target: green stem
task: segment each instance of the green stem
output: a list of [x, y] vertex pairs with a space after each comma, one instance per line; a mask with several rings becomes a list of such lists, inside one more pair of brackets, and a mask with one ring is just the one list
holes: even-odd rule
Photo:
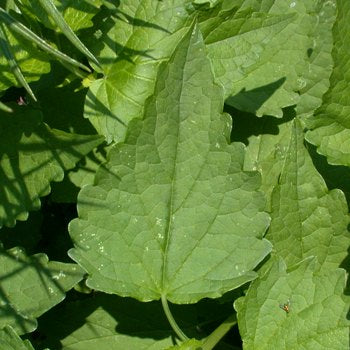
[[178, 325], [173, 317], [173, 316], [169, 308], [169, 307], [166, 296], [162, 294], [161, 298], [162, 306], [166, 316], [172, 328], [178, 337], [183, 341], [187, 341], [189, 339], [188, 338], [183, 332]]
[[231, 315], [207, 337], [204, 341], [202, 346], [202, 350], [210, 350], [214, 348], [214, 347], [224, 336], [237, 322], [236, 315]]

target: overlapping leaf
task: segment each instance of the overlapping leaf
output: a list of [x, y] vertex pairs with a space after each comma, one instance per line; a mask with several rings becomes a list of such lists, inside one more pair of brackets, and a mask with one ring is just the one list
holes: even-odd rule
[[[54, 0], [53, 2], [73, 31], [76, 31], [93, 26], [92, 19], [95, 14], [96, 15], [101, 5], [101, 0], [92, 0], [88, 1], [82, 0]], [[38, 1], [28, 0], [21, 0], [21, 9], [25, 15], [35, 21], [39, 20], [43, 24], [49, 28], [57, 30], [57, 25], [43, 8]]]
[[297, 119], [291, 126], [291, 134], [289, 147], [286, 153], [284, 164], [278, 183], [272, 194], [271, 223], [267, 236], [274, 246], [274, 250], [277, 255], [283, 258], [287, 266], [291, 266], [310, 256], [317, 256], [320, 270], [331, 271], [339, 266], [347, 254], [347, 248], [350, 244], [350, 236], [347, 228], [349, 223], [348, 210], [344, 194], [339, 190], [328, 191], [324, 180], [316, 170], [308, 153], [303, 144], [304, 134]]
[[[36, 49], [33, 45], [7, 30], [6, 29], [7, 38], [8, 38], [12, 53], [19, 65], [24, 75], [27, 82], [38, 80], [42, 74], [48, 73], [50, 70], [50, 64], [45, 54]], [[14, 76], [5, 56], [0, 50], [0, 91], [5, 90], [14, 85], [19, 87], [19, 84]]]
[[196, 10], [183, 0], [171, 0], [163, 1], [156, 6], [149, 0], [134, 2], [122, 3], [116, 11], [116, 19], [110, 18], [97, 34], [98, 43], [94, 51], [99, 51], [106, 75], [104, 79], [97, 80], [91, 85], [86, 102], [85, 114], [92, 122], [100, 134], [106, 135], [107, 141], [124, 139], [126, 128], [131, 119], [141, 117], [145, 100], [153, 91], [158, 66], [161, 61], [168, 58], [183, 32], [184, 27], [189, 24], [194, 15], [198, 17], [216, 77], [223, 86], [225, 98], [234, 94], [227, 102], [241, 110], [282, 117], [282, 108], [300, 102], [300, 113], [307, 115], [320, 105], [323, 93], [327, 90], [332, 60], [330, 52], [332, 41], [330, 29], [334, 21], [335, 2], [315, 2], [311, 0], [304, 2], [268, 2], [252, 4], [242, 0], [218, 2], [213, 8]]
[[[174, 333], [159, 302], [141, 303], [130, 298], [123, 298], [113, 295], [108, 295], [104, 293], [95, 293], [84, 300], [62, 303], [39, 319], [38, 333], [47, 335], [36, 342], [38, 348], [48, 347], [56, 350], [58, 342], [62, 345], [62, 350], [89, 350], [104, 349], [109, 350], [142, 349], [163, 350], [175, 344]], [[232, 307], [228, 304], [221, 305], [213, 300], [205, 300], [200, 303], [192, 305], [173, 305], [172, 309], [174, 316], [188, 336], [200, 339], [206, 336], [205, 332], [212, 323], [216, 326], [216, 322], [226, 316]]]
[[[226, 98], [232, 91], [233, 85], [242, 78], [242, 65], [248, 63], [253, 64], [258, 60], [253, 43], [259, 43], [260, 50], [266, 49], [270, 40], [293, 20], [293, 15], [260, 13], [255, 17], [253, 8], [243, 8], [242, 12], [238, 11], [244, 1], [224, 2], [202, 14], [191, 8], [185, 0], [167, 0], [156, 4], [150, 0], [121, 3], [116, 12], [116, 17], [113, 22], [113, 17], [106, 21], [102, 29], [103, 35], [99, 35], [96, 50], [103, 44], [99, 57], [107, 77], [95, 81], [91, 86], [87, 96], [85, 114], [92, 122], [99, 133], [105, 135], [108, 141], [123, 139], [126, 128], [131, 119], [142, 117], [144, 102], [153, 92], [157, 71], [160, 62], [168, 58], [194, 16], [199, 16], [200, 26], [204, 33], [214, 68], [220, 81], [224, 85]], [[246, 46], [247, 36], [253, 41]], [[265, 42], [260, 42], [263, 36]], [[256, 32], [261, 33], [257, 37]]]
[[258, 190], [260, 183], [258, 172], [242, 172], [244, 153], [243, 144], [228, 145], [230, 123], [227, 115], [222, 115], [223, 97], [222, 89], [214, 83], [210, 64], [205, 54], [205, 47], [200, 33], [196, 30], [188, 33], [179, 45], [169, 63], [163, 66], [159, 75], [154, 97], [147, 104], [144, 122], [138, 121], [132, 125], [125, 143], [112, 149], [107, 163], [99, 171], [95, 180], [95, 186], [85, 186], [78, 197], [79, 218], [70, 223], [70, 232], [76, 246], [69, 254], [89, 273], [88, 285], [94, 289], [126, 296], [130, 296], [146, 301], [166, 296], [169, 300], [178, 303], [192, 303], [204, 297], [216, 297], [254, 278], [256, 274], [251, 270], [270, 252], [270, 243], [261, 239], [270, 219], [263, 211], [265, 204], [264, 198]]
[[349, 305], [349, 298], [342, 295], [345, 285], [345, 270], [339, 269], [320, 275], [314, 272], [317, 268], [314, 259], [307, 259], [291, 270], [287, 270], [283, 260], [276, 261], [268, 272], [252, 283], [245, 298], [235, 301], [235, 307], [238, 313], [239, 328], [245, 350], [295, 349], [316, 350], [342, 350], [347, 348], [349, 343], [349, 323], [346, 319], [346, 315]]
[[267, 198], [266, 208], [269, 212], [271, 208], [271, 195], [273, 188], [277, 185], [279, 176], [281, 172], [286, 154], [289, 144], [291, 128], [291, 121], [295, 116], [293, 109], [285, 109], [283, 118], [279, 119], [267, 116], [257, 117], [251, 114], [239, 112], [234, 109], [230, 109], [230, 113], [233, 117], [234, 133], [232, 134], [233, 140], [243, 142], [247, 144], [244, 164], [244, 170], [249, 171], [260, 171], [262, 180], [261, 190], [263, 190]]
[[22, 341], [22, 340], [11, 326], [8, 326], [1, 330], [0, 331], [0, 349], [13, 350], [34, 350], [34, 349], [28, 340], [26, 340]]
[[10, 325], [15, 328], [17, 332], [21, 334], [33, 331], [37, 327], [36, 318], [63, 300], [66, 292], [82, 279], [84, 272], [76, 265], [57, 262], [48, 262], [47, 255], [39, 254], [28, 258], [20, 248], [14, 248], [7, 251], [0, 249], [0, 328]]
[[326, 156], [330, 164], [344, 165], [349, 166], [350, 162], [350, 100], [349, 96], [350, 90], [350, 58], [348, 48], [350, 44], [350, 25], [348, 19], [350, 12], [350, 3], [345, 0], [338, 0], [338, 8], [337, 19], [333, 29], [334, 45], [332, 53], [334, 61], [334, 69], [330, 80], [331, 85], [328, 91], [324, 97], [322, 105], [313, 117], [308, 120], [308, 126], [311, 130], [306, 135], [306, 139], [311, 143], [317, 146], [318, 152]]
[[184, 0], [168, 0], [156, 3], [152, 0], [121, 2], [114, 15], [109, 17], [104, 23], [101, 29], [103, 36], [98, 36], [96, 51], [100, 49], [99, 45], [103, 46], [98, 58], [104, 68], [106, 76], [93, 82], [87, 95], [85, 107], [85, 116], [88, 117], [99, 133], [106, 136], [107, 141], [120, 140], [124, 138], [128, 123], [134, 118], [138, 118], [142, 116], [145, 100], [152, 94], [159, 63], [169, 58], [175, 47], [185, 32], [191, 20], [184, 6]]
[[159, 303], [147, 303], [143, 304], [131, 299], [120, 298], [116, 296], [97, 294], [94, 298], [73, 302], [60, 306], [58, 316], [52, 312], [50, 317], [46, 314], [40, 331], [49, 336], [44, 343], [52, 349], [59, 340], [63, 350], [94, 350], [98, 349], [105, 350], [124, 350], [129, 349], [146, 350], [163, 350], [173, 345], [172, 332]]
[[50, 193], [50, 181], [61, 181], [64, 175], [64, 171], [73, 168], [77, 162], [92, 149], [103, 141], [99, 136], [87, 136], [65, 133], [58, 130], [53, 130], [40, 121], [41, 116], [39, 111], [24, 107], [17, 107], [16, 112], [12, 114], [0, 113], [0, 129], [2, 140], [0, 148], [0, 181], [2, 185], [0, 192], [0, 201], [2, 205], [0, 209], [0, 225], [13, 226], [16, 220], [26, 220], [29, 210], [34, 210], [40, 207], [40, 197]]
[[[331, 72], [332, 59], [330, 54], [332, 42], [330, 32], [335, 16], [335, 1], [261, 1], [255, 10], [267, 14], [272, 17], [260, 17], [256, 14], [248, 21], [242, 22], [239, 35], [226, 39], [227, 32], [219, 27], [217, 31], [225, 40], [210, 44], [214, 48], [210, 55], [213, 61], [218, 60], [214, 66], [216, 76], [223, 81], [225, 86], [233, 86], [228, 91], [235, 96], [228, 99], [228, 103], [237, 108], [245, 111], [255, 113], [259, 116], [266, 114], [281, 117], [283, 107], [299, 104], [298, 108], [300, 113], [308, 115], [321, 104], [321, 99], [328, 87], [328, 79]], [[294, 14], [293, 20], [284, 27], [279, 25], [280, 31], [276, 33], [270, 27], [276, 20], [274, 16], [279, 14]], [[257, 28], [249, 31], [249, 27], [262, 22], [261, 29]]]

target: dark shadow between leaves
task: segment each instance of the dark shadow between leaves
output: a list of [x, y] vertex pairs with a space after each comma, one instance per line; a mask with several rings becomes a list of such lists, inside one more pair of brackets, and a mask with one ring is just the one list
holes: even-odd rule
[[[61, 341], [85, 325], [91, 333], [98, 337], [99, 321], [93, 319], [92, 315], [98, 308], [103, 310], [115, 321], [109, 321], [108, 329], [113, 334], [141, 338], [160, 340], [172, 337], [174, 345], [175, 343], [174, 334], [164, 314], [160, 301], [149, 302], [145, 303], [129, 298], [94, 292], [88, 296], [72, 291], [68, 295], [66, 301], [58, 305], [49, 311], [40, 318], [38, 330], [34, 334], [40, 347], [47, 347], [58, 350], [62, 348]], [[194, 305], [170, 305], [173, 314], [179, 325], [189, 337], [200, 339], [208, 335], [229, 315], [233, 312], [232, 303], [221, 304], [215, 300], [205, 299]]]
[[330, 165], [327, 161], [326, 157], [317, 153], [317, 148], [313, 145], [305, 142], [306, 147], [312, 159], [314, 165], [317, 170], [322, 176], [325, 181], [327, 186], [329, 190], [335, 189], [339, 189], [343, 191], [346, 197], [349, 208], [350, 206], [350, 181], [349, 183], [350, 175], [350, 168], [345, 166]]
[[230, 114], [233, 120], [233, 125], [231, 135], [231, 141], [236, 142], [241, 142], [248, 146], [249, 142], [249, 137], [269, 134], [270, 135], [279, 135], [279, 126], [290, 121], [296, 117], [295, 106], [290, 107], [283, 109], [283, 118], [277, 118], [270, 116], [266, 116], [258, 117], [253, 114], [245, 112], [240, 111], [231, 106], [225, 105], [224, 111]]
[[256, 115], [257, 110], [282, 86], [287, 79], [283, 77], [274, 82], [248, 91], [243, 88], [239, 93], [226, 99], [226, 103], [230, 105], [239, 110], [242, 110]]

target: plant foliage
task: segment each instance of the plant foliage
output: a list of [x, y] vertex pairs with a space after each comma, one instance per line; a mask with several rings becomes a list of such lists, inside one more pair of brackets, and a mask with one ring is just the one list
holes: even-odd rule
[[349, 167], [350, 83], [349, 70], [350, 6], [347, 0], [260, 0], [120, 0], [0, 0], [0, 275], [0, 350], [178, 349], [183, 350], [346, 349], [349, 343], [349, 303], [347, 273], [349, 266]]

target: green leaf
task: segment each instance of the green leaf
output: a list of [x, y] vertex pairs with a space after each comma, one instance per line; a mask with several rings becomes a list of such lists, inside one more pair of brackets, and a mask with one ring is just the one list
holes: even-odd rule
[[[265, 114], [282, 117], [282, 108], [296, 104], [300, 104], [300, 113], [309, 114], [320, 105], [322, 96], [327, 90], [332, 61], [330, 53], [332, 42], [332, 38], [329, 32], [335, 18], [335, 1], [319, 1], [307, 0], [305, 1], [268, 1], [258, 2], [260, 11], [269, 15], [294, 14], [293, 20], [286, 24], [284, 28], [280, 26], [280, 31], [271, 35], [269, 24], [274, 18], [265, 17], [260, 18], [255, 13], [249, 21], [245, 20], [237, 36], [231, 37], [213, 44], [216, 48], [210, 56], [213, 61], [218, 59], [218, 66], [214, 68], [216, 77], [220, 80], [221, 75], [225, 86], [232, 86], [231, 93], [233, 97], [226, 102], [239, 109], [261, 116]], [[259, 21], [262, 21], [262, 30], [248, 30]], [[218, 29], [219, 34], [225, 38], [226, 31]]]
[[[166, 0], [154, 7], [151, 0], [143, 0], [142, 2], [136, 1], [127, 4], [123, 3], [118, 7], [118, 15], [114, 22], [106, 21], [101, 29], [103, 36], [99, 31], [96, 37], [99, 46], [105, 42], [104, 46], [99, 55], [107, 77], [92, 82], [86, 101], [85, 116], [89, 118], [99, 133], [105, 135], [108, 143], [113, 140], [118, 141], [124, 138], [126, 128], [132, 118], [140, 118], [143, 112], [144, 102], [153, 92], [158, 67], [160, 62], [169, 58], [185, 29], [197, 12], [189, 13], [185, 0]], [[241, 44], [242, 49], [237, 59], [235, 49], [239, 40], [245, 42], [245, 36], [239, 31], [248, 32], [252, 40], [262, 41], [260, 36], [265, 38], [266, 43], [292, 20], [293, 15], [270, 15], [262, 13], [255, 17], [252, 10], [240, 12], [236, 11], [242, 1], [238, 1], [228, 6], [227, 2], [199, 16], [201, 30], [204, 29], [209, 54], [216, 74], [220, 82], [224, 85], [226, 98], [231, 92], [234, 82], [242, 79], [242, 75], [237, 76], [234, 72], [240, 71], [242, 63], [247, 61], [248, 57], [255, 56], [254, 47]], [[243, 21], [247, 21], [245, 29], [241, 28]], [[261, 33], [259, 37], [255, 33], [258, 29]], [[223, 76], [222, 66], [228, 78]]]
[[[22, 72], [25, 78], [28, 83], [39, 79], [41, 75], [50, 72], [50, 62], [48, 62], [47, 55], [36, 49], [33, 44], [23, 39], [18, 35], [11, 33], [4, 25], [4, 30], [12, 53]], [[0, 64], [1, 68], [0, 81], [0, 92], [12, 86], [20, 86], [11, 69], [5, 56], [0, 54]]]
[[107, 142], [123, 140], [127, 126], [132, 118], [140, 118], [143, 112], [144, 102], [153, 91], [157, 70], [160, 62], [168, 58], [183, 33], [184, 27], [197, 15], [205, 41], [216, 79], [223, 85], [225, 98], [231, 96], [227, 102], [236, 108], [261, 115], [266, 114], [282, 117], [282, 107], [290, 106], [300, 102], [299, 113], [307, 115], [320, 105], [323, 93], [327, 90], [332, 60], [330, 53], [332, 40], [329, 30], [333, 24], [335, 8], [333, 2], [322, 3], [313, 1], [288, 3], [282, 2], [249, 5], [243, 1], [224, 1], [211, 9], [189, 11], [185, 0], [166, 0], [154, 8], [150, 0], [139, 2], [122, 3], [117, 10], [119, 15], [113, 22], [110, 18], [96, 34], [100, 58], [106, 74], [106, 78], [97, 80], [91, 85], [86, 101], [85, 116], [89, 118], [99, 133], [106, 136]]
[[267, 212], [271, 210], [271, 195], [273, 188], [277, 185], [279, 176], [281, 172], [284, 162], [289, 143], [291, 128], [291, 121], [295, 116], [294, 110], [290, 108], [284, 110], [284, 114], [283, 118], [276, 118], [268, 116], [258, 117], [254, 115], [238, 111], [231, 108], [227, 108], [233, 118], [233, 125], [232, 140], [242, 142], [247, 145], [246, 150], [244, 164], [244, 170], [249, 171], [259, 171], [262, 179], [261, 189], [265, 194], [267, 198], [266, 208]]
[[46, 13], [51, 16], [51, 17], [57, 26], [71, 43], [82, 53], [96, 64], [99, 65], [99, 63], [97, 59], [81, 41], [76, 35], [70, 26], [68, 25], [63, 16], [57, 8], [52, 0], [38, 0], [40, 4], [45, 10]]
[[34, 349], [28, 340], [22, 340], [11, 326], [6, 326], [4, 329], [0, 330], [0, 349], [9, 350], [34, 350]]
[[92, 149], [103, 141], [100, 137], [94, 135], [88, 136], [69, 134], [57, 130], [51, 129], [45, 124], [40, 121], [41, 115], [39, 111], [28, 107], [20, 106], [13, 106], [15, 113], [10, 114], [0, 113], [0, 129], [2, 140], [0, 151], [1, 156], [0, 165], [0, 181], [2, 185], [0, 193], [0, 201], [2, 205], [0, 209], [0, 225], [13, 226], [16, 220], [26, 220], [29, 210], [37, 210], [40, 206], [39, 198], [50, 193], [50, 181], [62, 181], [65, 170], [72, 169], [78, 161]]
[[6, 36], [6, 32], [4, 27], [0, 22], [0, 47], [2, 51], [2, 52], [6, 58], [11, 69], [19, 84], [25, 88], [27, 92], [31, 97], [34, 101], [37, 101], [35, 96], [29, 85], [24, 77], [22, 72], [18, 64], [11, 51], [8, 37]]
[[347, 229], [349, 222], [347, 203], [343, 192], [336, 189], [329, 192], [322, 177], [316, 170], [308, 153], [303, 144], [304, 136], [299, 120], [295, 120], [291, 126], [291, 134], [289, 147], [286, 153], [285, 160], [278, 184], [273, 191], [272, 196], [271, 224], [266, 237], [273, 243], [275, 254], [283, 258], [287, 266], [291, 266], [310, 256], [316, 256], [320, 269], [330, 271], [338, 267], [347, 255], [347, 249], [350, 243], [350, 237]]
[[0, 17], [1, 21], [7, 25], [9, 29], [20, 36], [24, 39], [27, 40], [41, 48], [42, 50], [59, 60], [73, 67], [80, 68], [89, 72], [90, 70], [88, 67], [72, 58], [50, 45], [44, 40], [16, 19], [7, 13], [4, 9], [0, 7]]
[[244, 349], [265, 350], [277, 349], [334, 350], [342, 350], [347, 348], [349, 343], [349, 323], [346, 319], [346, 315], [349, 305], [349, 298], [342, 295], [345, 286], [346, 272], [342, 269], [337, 269], [322, 275], [315, 273], [316, 265], [314, 259], [307, 259], [291, 270], [286, 270], [286, 266], [282, 260], [276, 261], [268, 272], [252, 283], [245, 298], [238, 299], [235, 303], [235, 307], [238, 313], [238, 320], [240, 332], [243, 340]]
[[259, 174], [255, 172], [243, 172], [244, 146], [239, 143], [228, 145], [230, 121], [227, 115], [221, 113], [223, 105], [223, 93], [221, 88], [213, 82], [210, 63], [206, 57], [204, 44], [198, 30], [191, 30], [179, 45], [168, 64], [163, 65], [158, 78], [154, 96], [146, 106], [145, 121], [136, 121], [131, 126], [125, 144], [118, 145], [110, 151], [107, 163], [99, 170], [95, 179], [95, 186], [85, 186], [79, 194], [78, 203], [79, 218], [71, 222], [69, 229], [76, 247], [69, 254], [76, 261], [89, 273], [88, 286], [95, 289], [124, 296], [130, 296], [146, 301], [166, 296], [171, 301], [177, 303], [193, 303], [204, 297], [216, 297], [255, 278], [254, 268], [270, 251], [270, 243], [261, 239], [269, 222], [268, 215], [263, 210], [265, 203], [262, 193], [258, 192], [260, 183]]
[[306, 139], [311, 143], [317, 146], [319, 153], [326, 156], [330, 164], [350, 166], [350, 116], [350, 100], [349, 96], [350, 90], [350, 74], [349, 55], [348, 48], [350, 44], [350, 25], [348, 19], [350, 12], [350, 3], [345, 0], [337, 0], [338, 8], [337, 19], [333, 28], [334, 44], [332, 54], [334, 61], [334, 67], [330, 81], [330, 87], [324, 97], [322, 106], [318, 109], [313, 117], [308, 119], [307, 124], [308, 128], [313, 130], [306, 133]]
[[0, 111], [3, 111], [9, 113], [13, 112], [13, 110], [11, 108], [4, 104], [0, 101]]
[[[88, 28], [93, 26], [92, 19], [98, 12], [102, 2], [99, 0], [54, 0], [53, 2], [71, 29], [75, 32], [79, 30]], [[21, 0], [21, 10], [26, 16], [31, 18], [34, 21], [39, 22], [52, 30], [59, 31], [57, 25], [47, 14], [38, 1], [28, 0]]]
[[0, 328], [10, 325], [16, 329], [20, 334], [30, 332], [36, 329], [37, 325], [36, 318], [63, 300], [65, 296], [65, 292], [69, 290], [82, 279], [84, 272], [76, 265], [57, 262], [49, 262], [47, 256], [43, 254], [38, 254], [28, 258], [20, 248], [14, 248], [7, 251], [1, 249], [0, 252]]
[[108, 143], [113, 140], [118, 141], [124, 139], [128, 123], [134, 118], [138, 118], [142, 116], [145, 101], [153, 92], [157, 71], [160, 63], [169, 58], [177, 44], [184, 34], [191, 20], [184, 6], [184, 0], [166, 0], [155, 4], [153, 0], [135, 0], [127, 2], [121, 2], [114, 15], [110, 16], [108, 20], [102, 23], [95, 40], [97, 47], [95, 51], [100, 50], [98, 57], [106, 76], [102, 79], [95, 80], [91, 85], [86, 98], [85, 109], [85, 115], [95, 127], [99, 134], [105, 135]]
[[90, 1], [82, 0], [55, 0], [55, 3], [60, 12], [63, 14], [64, 18], [67, 23], [71, 28], [75, 32], [82, 29], [88, 28], [93, 26], [93, 17], [100, 11], [100, 7], [103, 1], [99, 0], [88, 0]]

